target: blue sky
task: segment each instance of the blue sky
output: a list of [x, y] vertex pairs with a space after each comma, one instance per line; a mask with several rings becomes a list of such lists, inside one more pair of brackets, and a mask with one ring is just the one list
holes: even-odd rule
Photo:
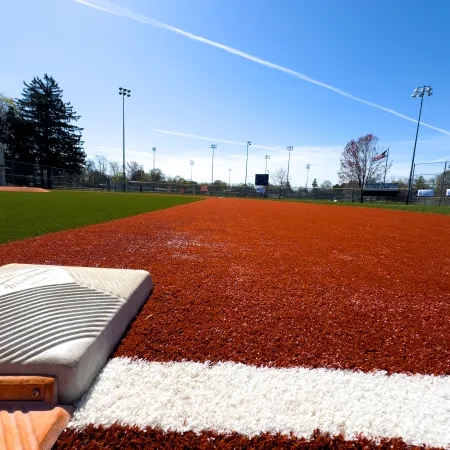
[[190, 177], [190, 159], [195, 161], [193, 174], [196, 181], [211, 180], [211, 143], [217, 144], [214, 168], [215, 178], [227, 179], [231, 167], [231, 182], [243, 182], [245, 171], [245, 141], [252, 140], [249, 157], [249, 182], [256, 173], [264, 172], [265, 155], [270, 154], [269, 167], [271, 171], [287, 166], [288, 153], [284, 147], [294, 145], [290, 168], [293, 185], [305, 184], [305, 164], [311, 164], [310, 179], [337, 181], [340, 152], [349, 140], [370, 132], [379, 136], [381, 148], [390, 147], [394, 164], [391, 174], [403, 176], [408, 175], [415, 134], [415, 122], [341, 94], [327, 87], [307, 81], [303, 75], [324, 84], [416, 120], [419, 112], [419, 100], [411, 98], [412, 89], [423, 84], [432, 85], [435, 96], [425, 98], [422, 120], [441, 131], [421, 126], [416, 162], [450, 159], [450, 62], [445, 51], [450, 43], [450, 10], [446, 1], [381, 1], [221, 0], [78, 0], [16, 0], [2, 3], [2, 34], [8, 45], [2, 45], [2, 64], [0, 68], [0, 92], [14, 98], [21, 94], [23, 81], [48, 73], [56, 79], [82, 119], [79, 124], [84, 128], [85, 149], [89, 157], [99, 154], [121, 162], [122, 142], [122, 110], [118, 86], [132, 89], [131, 97], [126, 99], [127, 160], [139, 161], [148, 171], [152, 166], [152, 147], [157, 147], [157, 164], [166, 174]]

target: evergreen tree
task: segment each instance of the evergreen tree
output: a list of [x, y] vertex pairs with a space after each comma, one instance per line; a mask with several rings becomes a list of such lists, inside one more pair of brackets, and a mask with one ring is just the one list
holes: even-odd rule
[[318, 184], [317, 179], [314, 179], [312, 183], [312, 187], [315, 189], [319, 188], [318, 187]]
[[420, 189], [428, 189], [429, 187], [425, 179], [422, 175], [420, 175], [415, 182], [415, 189], [419, 190]]
[[[24, 83], [25, 87], [22, 94], [22, 98], [17, 100], [18, 109], [21, 116], [30, 128], [30, 144], [28, 150], [32, 157], [34, 163], [42, 165], [76, 171], [80, 171], [85, 163], [86, 155], [82, 148], [81, 133], [82, 129], [71, 123], [78, 121], [80, 117], [74, 111], [70, 103], [64, 103], [62, 96], [63, 92], [55, 80], [45, 73], [43, 80], [36, 76], [29, 84]], [[52, 172], [48, 171], [46, 176], [50, 178]]]
[[9, 107], [4, 117], [4, 121], [5, 127], [2, 131], [0, 140], [6, 145], [5, 158], [9, 160], [18, 161], [28, 163], [34, 163], [33, 147], [31, 141], [31, 130], [29, 125], [21, 116], [15, 105]]

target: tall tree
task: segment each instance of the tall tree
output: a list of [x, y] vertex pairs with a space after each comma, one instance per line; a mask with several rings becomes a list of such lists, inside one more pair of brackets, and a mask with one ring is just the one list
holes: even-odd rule
[[331, 182], [332, 181], [326, 180], [320, 185], [320, 188], [324, 190], [329, 191], [331, 190], [333, 186]]
[[420, 175], [416, 180], [414, 184], [416, 190], [423, 189], [428, 189], [429, 187], [428, 183], [422, 175]]
[[[63, 102], [63, 92], [57, 83], [52, 77], [45, 74], [42, 80], [37, 76], [28, 84], [24, 82], [25, 87], [21, 98], [17, 100], [19, 112], [30, 128], [31, 132], [32, 151], [34, 156], [34, 162], [41, 165], [62, 168], [67, 170], [80, 171], [83, 167], [86, 158], [81, 137], [81, 129], [72, 123], [77, 121], [81, 118], [73, 110], [72, 104]], [[46, 176], [51, 177], [50, 172]]]
[[[366, 183], [371, 182], [376, 182], [383, 179], [385, 168], [385, 161], [382, 153], [378, 147], [378, 137], [372, 134], [368, 134], [355, 140], [348, 142], [341, 155], [340, 164], [340, 168], [338, 172], [339, 179], [341, 183], [348, 183], [356, 181], [361, 191], [361, 196], [360, 201], [363, 202], [363, 188]], [[388, 173], [392, 164], [392, 162], [387, 165], [386, 173]]]
[[117, 181], [120, 177], [122, 174], [120, 167], [120, 163], [116, 161], [109, 161], [109, 173], [114, 181]]
[[0, 143], [6, 144], [6, 141], [10, 132], [10, 123], [8, 117], [9, 110], [15, 106], [13, 100], [1, 94], [0, 95]]
[[291, 180], [287, 180], [287, 169], [283, 168], [281, 168], [271, 173], [272, 181], [273, 179], [273, 184], [277, 186], [282, 187], [286, 186], [289, 182]]
[[126, 174], [127, 178], [131, 181], [141, 181], [145, 178], [145, 173], [143, 169], [143, 166], [138, 163], [135, 161], [130, 161], [126, 163]]
[[147, 177], [150, 180], [148, 181], [157, 182], [165, 182], [166, 178], [164, 173], [163, 173], [161, 169], [155, 168], [150, 171]]
[[[30, 150], [31, 130], [29, 125], [22, 117], [14, 101], [0, 95], [0, 141], [6, 146], [5, 159], [30, 163], [34, 163], [34, 153]], [[29, 170], [31, 168], [25, 167]]]
[[109, 164], [108, 159], [103, 155], [95, 155], [95, 160], [94, 158], [95, 163], [95, 167], [102, 175], [106, 176], [108, 172]]

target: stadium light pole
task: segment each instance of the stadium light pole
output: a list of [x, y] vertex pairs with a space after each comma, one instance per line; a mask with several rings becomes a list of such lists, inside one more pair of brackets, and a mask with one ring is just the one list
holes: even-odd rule
[[433, 95], [432, 88], [429, 86], [422, 86], [417, 88], [416, 88], [411, 96], [414, 98], [420, 97], [421, 99], [420, 107], [419, 116], [417, 124], [415, 140], [412, 158], [408, 187], [407, 195], [406, 200], [406, 205], [408, 205], [410, 200], [412, 183], [414, 164], [417, 142], [419, 129], [423, 103], [425, 92], [429, 96]]
[[123, 190], [125, 193], [125, 113], [124, 104], [125, 96], [130, 97], [130, 95], [131, 91], [127, 89], [120, 87], [119, 90], [119, 95], [121, 95], [123, 99]]
[[248, 159], [248, 149], [251, 144], [252, 144], [251, 141], [247, 141], [246, 146], [246, 162], [245, 179], [245, 183], [244, 187], [245, 191], [244, 194], [246, 198], [247, 190], [247, 177]]
[[265, 161], [266, 159], [265, 166], [265, 174], [267, 174], [267, 167], [268, 159], [270, 159], [270, 156], [269, 155], [265, 155]]
[[229, 186], [231, 189], [231, 173], [232, 169], [230, 167], [229, 169]]
[[248, 159], [248, 149], [250, 145], [252, 145], [251, 141], [247, 141], [246, 146], [246, 163], [245, 180], [245, 186], [247, 186], [247, 175]]
[[306, 186], [305, 186], [307, 190], [308, 184], [309, 172], [311, 164], [310, 166], [310, 164], [306, 164], [307, 177], [306, 178]]
[[156, 151], [156, 147], [154, 147], [152, 148], [153, 154], [153, 170], [155, 170], [155, 161]]
[[213, 176], [214, 163], [214, 152], [217, 147], [217, 145], [213, 144], [209, 147], [212, 149], [212, 175], [211, 182], [212, 186], [214, 183], [214, 179], [213, 181], [214, 175]]
[[289, 146], [288, 145], [287, 150], [289, 153], [288, 165], [286, 185], [287, 184], [289, 183], [289, 178], [290, 162], [290, 155], [293, 150], [293, 146]]
[[194, 160], [190, 160], [191, 172], [191, 183], [193, 180], [193, 175], [192, 177], [194, 162]]

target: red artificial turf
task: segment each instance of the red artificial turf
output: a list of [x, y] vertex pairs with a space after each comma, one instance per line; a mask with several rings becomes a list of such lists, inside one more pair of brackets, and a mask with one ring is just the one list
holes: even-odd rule
[[160, 361], [232, 361], [258, 365], [321, 367], [431, 374], [450, 374], [450, 263], [450, 219], [445, 216], [372, 209], [250, 200], [213, 199], [116, 221], [48, 235], [0, 246], [0, 264], [16, 262], [127, 268], [150, 270], [156, 289], [116, 351], [114, 356], [131, 356]]
[[[363, 437], [353, 440], [345, 440], [341, 435], [332, 437], [327, 434], [322, 434], [317, 431], [308, 439], [289, 436], [264, 434], [250, 438], [238, 434], [222, 435], [211, 432], [203, 432], [198, 435], [192, 432], [179, 433], [175, 432], [166, 432], [150, 428], [143, 430], [137, 428], [114, 426], [108, 428], [91, 426], [82, 431], [67, 429], [61, 436], [53, 450], [74, 449], [98, 450], [103, 449], [196, 449], [200, 450], [215, 449], [231, 450], [240, 449], [256, 449], [263, 450], [274, 448], [288, 450], [324, 449], [343, 450], [386, 450], [423, 449], [427, 447], [409, 446], [401, 439], [382, 439], [378, 442]], [[432, 450], [428, 446], [426, 450]]]

